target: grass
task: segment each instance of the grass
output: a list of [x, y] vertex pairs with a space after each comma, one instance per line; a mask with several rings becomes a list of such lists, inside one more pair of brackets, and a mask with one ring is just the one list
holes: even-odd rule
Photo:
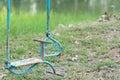
[[[113, 21], [111, 22], [99, 23], [91, 20], [96, 20], [98, 16], [93, 17], [90, 15], [84, 14], [84, 16], [82, 15], [77, 16], [77, 18], [74, 16], [69, 15], [71, 14], [64, 15], [66, 14], [59, 14], [51, 12], [51, 30], [53, 34], [53, 37], [60, 41], [63, 47], [63, 51], [61, 56], [53, 58], [49, 58], [45, 59], [53, 63], [56, 67], [57, 71], [59, 71], [63, 73], [65, 73], [65, 78], [63, 78], [56, 76], [55, 77], [51, 75], [46, 74], [45, 72], [48, 67], [48, 66], [40, 64], [34, 69], [32, 71], [25, 75], [18, 75], [18, 76], [11, 74], [6, 70], [2, 68], [4, 65], [5, 57], [6, 59], [5, 52], [5, 43], [6, 35], [5, 37], [6, 32], [5, 28], [6, 24], [6, 17], [4, 16], [0, 16], [0, 20], [3, 22], [0, 21], [0, 26], [1, 24], [0, 31], [0, 41], [1, 39], [0, 46], [0, 60], [1, 58], [0, 65], [0, 74], [6, 74], [6, 77], [3, 78], [3, 80], [14, 80], [12, 79], [19, 80], [54, 80], [52, 79], [59, 80], [110, 80], [118, 80], [120, 79], [119, 75], [120, 73], [119, 69], [120, 65], [115, 62], [120, 59], [119, 58], [114, 56], [119, 56], [120, 45], [119, 43], [120, 39], [119, 35], [120, 31], [120, 25], [119, 21]], [[46, 24], [46, 13], [38, 13], [38, 14], [34, 16], [30, 16], [30, 14], [25, 12], [24, 16], [22, 11], [19, 16], [14, 14], [12, 11], [11, 16], [11, 54], [12, 52], [11, 59], [13, 60], [17, 60], [30, 57], [37, 56], [38, 58], [39, 52], [39, 44], [32, 41], [33, 38], [45, 38]], [[59, 27], [58, 24], [62, 24], [66, 27], [63, 28]], [[78, 56], [77, 60], [73, 61], [72, 58], [73, 58], [77, 55]], [[69, 23], [74, 25], [72, 27], [68, 27]], [[57, 33], [61, 34], [58, 36], [55, 34]], [[6, 15], [4, 14], [0, 13], [2, 14], [0, 15]]]
[[[16, 15], [14, 11], [12, 11], [11, 14], [11, 38], [14, 38], [12, 39], [16, 38], [21, 35], [32, 34], [34, 34], [45, 33], [46, 29], [46, 12], [38, 12], [36, 15], [32, 16], [31, 17], [30, 13], [25, 13], [21, 11], [19, 15]], [[96, 20], [94, 19], [98, 18], [99, 15], [94, 16], [94, 17], [91, 15], [86, 14], [82, 15], [83, 14], [77, 15], [77, 19], [76, 16], [71, 16], [71, 14], [67, 14], [69, 13], [65, 14], [63, 13], [59, 14], [51, 11], [50, 29], [52, 30], [56, 28], [55, 27], [59, 24], [63, 24], [65, 25], [69, 23], [78, 23], [79, 21], [83, 21]], [[1, 34], [0, 39], [1, 40], [0, 44], [4, 41], [6, 33], [6, 24], [7, 26], [6, 18], [7, 20], [6, 15], [6, 8], [3, 8], [1, 12], [0, 13], [1, 17], [0, 15], [0, 27], [1, 25], [0, 30]]]

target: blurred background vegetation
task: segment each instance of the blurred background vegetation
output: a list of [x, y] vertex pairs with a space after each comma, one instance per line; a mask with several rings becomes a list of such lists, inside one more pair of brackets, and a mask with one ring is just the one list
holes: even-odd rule
[[[120, 4], [119, 6], [120, 0], [51, 0], [51, 29], [53, 30], [59, 24], [63, 24], [65, 25], [71, 23], [77, 23], [83, 21], [90, 21], [97, 20], [101, 14], [105, 13], [103, 12], [107, 12], [110, 14], [120, 14]], [[42, 32], [45, 32], [46, 26], [46, 0], [11, 0], [11, 37], [15, 38], [19, 36], [19, 35], [32, 34], [38, 34]], [[3, 43], [4, 37], [6, 33], [6, 27], [7, 21], [6, 23], [7, 5], [7, 0], [0, 0], [0, 40], [1, 40], [0, 44]]]
[[[115, 12], [119, 12], [120, 10], [119, 8], [120, 6], [119, 4], [120, 2], [119, 0], [51, 0], [51, 9], [53, 12], [60, 13], [58, 12], [63, 13], [74, 14], [79, 15], [80, 13], [89, 12], [91, 14], [100, 13], [106, 11], [110, 12], [113, 11], [113, 8]], [[46, 5], [46, 0], [11, 0], [12, 8], [12, 10], [16, 10], [15, 11], [18, 15], [21, 11], [25, 12], [29, 12], [31, 11], [31, 7], [34, 5], [36, 5], [36, 7], [35, 7], [37, 11], [38, 12], [45, 11], [46, 8], [45, 3]], [[0, 0], [0, 10], [4, 9], [2, 8], [6, 6], [6, 1], [8, 0]]]

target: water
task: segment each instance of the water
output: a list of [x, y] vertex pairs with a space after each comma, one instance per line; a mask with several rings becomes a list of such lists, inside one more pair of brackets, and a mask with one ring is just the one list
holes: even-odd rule
[[[98, 14], [100, 13], [101, 14], [105, 12], [106, 11], [110, 13], [119, 13], [120, 11], [120, 4], [119, 6], [120, 0], [51, 0], [51, 11], [58, 13], [64, 13], [79, 15], [81, 13], [85, 14], [83, 13], [95, 14], [97, 13]], [[34, 6], [36, 6], [35, 9], [32, 10], [37, 12], [41, 11], [45, 11], [46, 9], [46, 0], [11, 0], [12, 8], [12, 9], [16, 11], [17, 15], [20, 11], [29, 12], [31, 11], [32, 13], [31, 8], [32, 4], [33, 5], [34, 2], [35, 5]], [[0, 9], [1, 11], [2, 7], [6, 5], [6, 1], [8, 0], [0, 0]]]

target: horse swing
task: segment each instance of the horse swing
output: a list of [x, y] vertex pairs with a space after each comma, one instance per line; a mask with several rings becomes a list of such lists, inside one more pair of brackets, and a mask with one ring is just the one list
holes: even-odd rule
[[[34, 41], [36, 41], [40, 43], [40, 51], [39, 55], [40, 53], [40, 58], [35, 58], [35, 57], [22, 60], [20, 60], [12, 62], [11, 58], [10, 57], [10, 2], [12, 1], [8, 0], [7, 1], [7, 42], [6, 53], [7, 57], [6, 55], [6, 60], [5, 64], [7, 65], [4, 67], [12, 73], [16, 75], [18, 75], [25, 74], [33, 69], [36, 65], [42, 63], [42, 64], [46, 64], [52, 69], [52, 73], [51, 71], [47, 71], [47, 73], [49, 73], [63, 77], [64, 77], [64, 75], [56, 73], [54, 66], [49, 62], [48, 61], [44, 61], [44, 57], [58, 56], [60, 55], [62, 51], [62, 47], [60, 42], [53, 38], [51, 33], [50, 32], [50, 0], [46, 0], [47, 4], [47, 25], [46, 38], [43, 40], [38, 39], [34, 39]], [[57, 46], [57, 49], [56, 53], [49, 54], [45, 53], [45, 49], [47, 46], [47, 44], [51, 44], [51, 46], [54, 42], [55, 46]], [[24, 69], [24, 70], [19, 72], [15, 70], [15, 68], [24, 66], [28, 65], [30, 66]]]

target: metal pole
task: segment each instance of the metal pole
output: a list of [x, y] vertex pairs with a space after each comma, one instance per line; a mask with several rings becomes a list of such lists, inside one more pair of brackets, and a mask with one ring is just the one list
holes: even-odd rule
[[51, 31], [50, 30], [50, 0], [47, 0], [47, 32]]
[[10, 61], [10, 0], [7, 0], [7, 42], [6, 51], [7, 57], [7, 61]]

